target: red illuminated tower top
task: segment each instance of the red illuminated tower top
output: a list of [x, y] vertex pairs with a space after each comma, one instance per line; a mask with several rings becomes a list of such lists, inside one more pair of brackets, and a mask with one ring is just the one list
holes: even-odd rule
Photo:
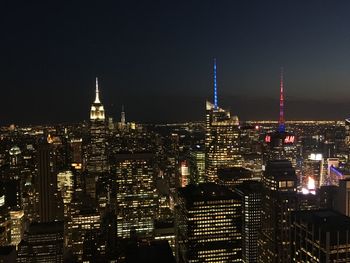
[[279, 132], [285, 132], [285, 126], [284, 109], [284, 85], [283, 72], [283, 68], [281, 68], [280, 85], [280, 105], [279, 122], [279, 129], [278, 127]]

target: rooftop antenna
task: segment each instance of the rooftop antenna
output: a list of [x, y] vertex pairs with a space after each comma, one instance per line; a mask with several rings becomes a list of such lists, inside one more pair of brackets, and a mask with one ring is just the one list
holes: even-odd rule
[[99, 94], [98, 82], [98, 78], [96, 76], [96, 86], [95, 95], [95, 99], [94, 103], [100, 103]]
[[217, 89], [217, 77], [216, 72], [217, 68], [216, 63], [216, 58], [214, 58], [214, 64], [213, 68], [214, 78], [213, 80], [214, 84], [214, 108], [217, 109], [218, 109], [218, 104]]
[[279, 120], [279, 126], [278, 131], [281, 132], [285, 132], [285, 125], [284, 108], [284, 74], [283, 67], [281, 67], [280, 80], [280, 103]]

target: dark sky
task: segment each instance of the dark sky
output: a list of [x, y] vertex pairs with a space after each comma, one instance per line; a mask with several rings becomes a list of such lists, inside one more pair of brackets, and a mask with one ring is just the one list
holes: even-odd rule
[[119, 119], [121, 104], [125, 105], [127, 120], [150, 122], [197, 120], [203, 119], [205, 98], [212, 98], [212, 59], [216, 56], [218, 65], [219, 104], [225, 108], [229, 108], [242, 119], [278, 119], [279, 67], [284, 66], [286, 86], [286, 119], [344, 119], [350, 111], [350, 1], [294, 0], [275, 1], [263, 0], [164, 1], [47, 1], [43, 4], [38, 1], [9, 1], [0, 7], [1, 50], [0, 59], [1, 84], [0, 125], [11, 123], [51, 123], [87, 120], [89, 116], [89, 108], [94, 96], [94, 77], [99, 76], [102, 100], [109, 115]]

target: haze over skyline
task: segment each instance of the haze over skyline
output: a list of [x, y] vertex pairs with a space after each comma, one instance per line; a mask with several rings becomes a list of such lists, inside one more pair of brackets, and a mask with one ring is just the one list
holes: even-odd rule
[[51, 123], [87, 120], [90, 106], [94, 96], [94, 80], [96, 76], [100, 79], [101, 99], [104, 104], [108, 115], [116, 119], [120, 117], [121, 105], [125, 105], [127, 120], [150, 122], [204, 120], [205, 99], [212, 100], [212, 58], [217, 57], [219, 105], [229, 109], [241, 119], [278, 119], [279, 70], [283, 65], [285, 72], [286, 119], [343, 119], [349, 115], [348, 102], [350, 98], [350, 42], [349, 17], [350, 5], [348, 1], [300, 1], [166, 1], [139, 2], [115, 1], [110, 3], [89, 1], [81, 1], [53, 3], [6, 3], [2, 9], [1, 26], [2, 33], [0, 69], [2, 78], [1, 91], [5, 98], [0, 105], [1, 123]]

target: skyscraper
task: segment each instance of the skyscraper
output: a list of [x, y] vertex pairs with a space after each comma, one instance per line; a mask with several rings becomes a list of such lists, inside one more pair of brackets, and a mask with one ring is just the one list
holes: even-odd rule
[[261, 226], [261, 220], [262, 198], [262, 183], [257, 181], [245, 181], [239, 185], [235, 188], [235, 192], [241, 197], [242, 207], [242, 256], [243, 262], [250, 263], [257, 262], [258, 256], [258, 241], [259, 233]]
[[224, 186], [218, 185], [214, 183], [204, 183], [197, 185], [188, 185], [187, 187], [179, 189], [178, 207], [176, 213], [177, 243], [177, 254], [178, 262], [241, 262], [242, 258], [241, 229], [242, 218], [241, 213], [241, 201], [239, 196]]
[[63, 238], [64, 230], [63, 222], [51, 222], [47, 223], [32, 223], [29, 227], [28, 231], [25, 232], [24, 240], [21, 241], [19, 245], [17, 262], [21, 262], [25, 263], [30, 262], [41, 262], [52, 263], [63, 262]]
[[300, 170], [296, 167], [297, 163], [297, 149], [296, 144], [297, 140], [296, 136], [292, 133], [286, 130], [285, 124], [284, 105], [284, 82], [283, 71], [281, 71], [280, 82], [280, 89], [279, 118], [278, 129], [274, 131], [267, 133], [264, 138], [264, 152], [263, 157], [265, 165], [269, 160], [281, 160], [288, 159], [298, 171]]
[[106, 131], [105, 114], [104, 107], [100, 100], [99, 95], [98, 79], [96, 77], [96, 81], [95, 100], [91, 106], [90, 117], [90, 144], [88, 150], [87, 170], [91, 173], [102, 173], [108, 171], [107, 157], [106, 152]]
[[157, 196], [155, 182], [155, 169], [153, 161], [154, 156], [149, 153], [137, 153], [133, 154], [116, 154], [113, 166], [113, 172], [115, 173], [116, 187], [116, 202], [117, 224], [117, 238], [127, 238], [134, 233], [138, 236], [147, 237], [152, 234], [154, 227], [154, 220], [156, 215], [158, 198]]
[[38, 208], [39, 222], [50, 222], [56, 220], [56, 213], [57, 203], [56, 196], [57, 178], [54, 169], [54, 165], [51, 158], [51, 152], [50, 148], [51, 146], [44, 138], [39, 146], [38, 153], [38, 175], [36, 181], [38, 200], [37, 204]]
[[262, 208], [262, 227], [259, 240], [259, 251], [258, 262], [290, 262], [290, 212], [296, 209], [296, 194], [297, 180], [295, 171], [290, 162], [286, 160], [277, 160], [268, 162], [262, 178], [263, 187]]
[[336, 192], [336, 196], [335, 209], [343, 214], [347, 216], [350, 216], [350, 179], [342, 179], [344, 180], [339, 180], [339, 187]]
[[217, 168], [222, 167], [242, 166], [242, 158], [239, 152], [239, 121], [237, 116], [231, 116], [230, 112], [219, 107], [218, 104], [216, 78], [216, 62], [214, 59], [214, 104], [207, 101], [206, 104], [206, 131], [205, 142], [206, 164], [206, 169], [207, 181], [212, 182], [217, 181]]

